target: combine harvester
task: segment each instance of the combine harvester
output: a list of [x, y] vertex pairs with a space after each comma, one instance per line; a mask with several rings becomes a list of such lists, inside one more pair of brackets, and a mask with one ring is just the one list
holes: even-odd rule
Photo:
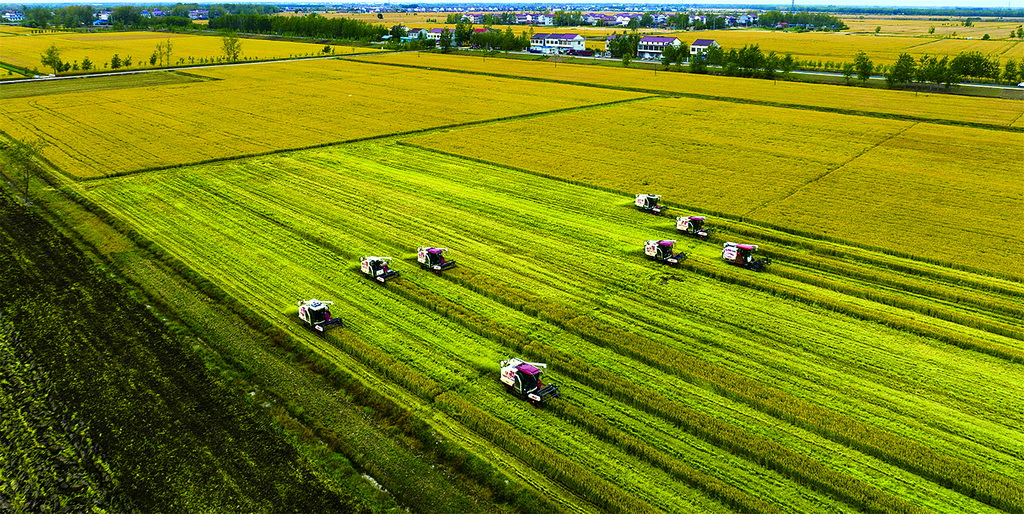
[[660, 195], [642, 194], [637, 194], [635, 197], [635, 206], [642, 212], [653, 213], [651, 214], [660, 215], [664, 209], [659, 203], [661, 198]]
[[506, 391], [537, 406], [543, 405], [551, 398], [560, 397], [559, 387], [554, 384], [544, 385], [541, 380], [542, 368], [546, 369], [547, 365], [543, 363], [529, 363], [517, 358], [501, 361], [500, 380], [506, 387]]
[[423, 247], [417, 248], [417, 260], [420, 264], [421, 269], [431, 270], [438, 274], [443, 271], [455, 266], [455, 261], [445, 259], [445, 255], [449, 250], [446, 248]]
[[755, 271], [762, 271], [771, 263], [770, 259], [755, 259], [752, 254], [758, 249], [758, 245], [740, 244], [732, 242], [727, 242], [723, 244], [722, 259], [731, 264]]
[[343, 318], [338, 318], [332, 317], [329, 306], [334, 304], [332, 301], [321, 301], [316, 299], [298, 300], [298, 316], [304, 325], [320, 335], [324, 335], [326, 329], [335, 326], [344, 326]]
[[676, 218], [676, 228], [677, 232], [702, 240], [708, 240], [710, 231], [705, 225], [706, 218], [703, 216], [680, 216]]
[[399, 272], [392, 270], [389, 266], [392, 259], [388, 257], [365, 256], [360, 258], [360, 270], [369, 277], [383, 284], [389, 279], [398, 276]]
[[673, 253], [673, 248], [676, 240], [646, 240], [644, 247], [644, 252], [650, 259], [666, 263], [672, 266], [676, 266], [687, 258], [685, 252]]

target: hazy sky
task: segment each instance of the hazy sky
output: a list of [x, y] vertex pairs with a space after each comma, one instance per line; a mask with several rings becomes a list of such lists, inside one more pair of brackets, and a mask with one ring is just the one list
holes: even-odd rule
[[[992, 7], [1020, 9], [1024, 8], [1024, 0], [1009, 0], [1001, 2], [997, 0], [941, 0], [937, 2], [933, 0], [829, 0], [827, 5], [846, 6], [881, 6], [894, 7], [898, 6], [915, 7], [955, 6], [962, 7]], [[445, 3], [451, 3], [451, 0], [393, 0], [391, 4], [408, 3], [428, 4]], [[13, 5], [30, 4], [54, 4], [54, 0], [17, 0], [9, 3]], [[150, 5], [161, 3], [173, 4], [175, 1], [160, 0], [149, 2], [143, 0], [138, 2], [128, 1], [112, 1], [111, 3], [141, 4]], [[714, 4], [733, 4], [748, 5], [752, 2], [746, 2], [723, 0]], [[797, 1], [797, 6], [823, 5]], [[768, 5], [789, 6], [788, 1], [776, 4], [764, 3]], [[592, 0], [586, 3], [614, 3], [600, 0]], [[201, 3], [215, 3], [223, 0], [209, 0]], [[303, 3], [313, 3], [300, 0], [295, 5]], [[75, 0], [58, 0], [62, 3]], [[495, 3], [478, 0], [478, 3]], [[81, 3], [90, 4], [96, 0]], [[258, 3], [273, 3], [271, 2], [254, 2]], [[653, 3], [657, 0], [648, 0]], [[240, 1], [236, 3], [249, 3]], [[376, 3], [386, 3], [382, 1]]]

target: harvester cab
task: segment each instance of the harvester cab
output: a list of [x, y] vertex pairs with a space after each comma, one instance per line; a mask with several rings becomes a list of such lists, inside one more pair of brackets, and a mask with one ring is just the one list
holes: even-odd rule
[[673, 249], [676, 242], [675, 240], [647, 240], [644, 246], [644, 253], [650, 258], [657, 261], [664, 262], [670, 265], [675, 266], [687, 258], [685, 252], [673, 253]]
[[445, 258], [445, 254], [448, 252], [448, 248], [421, 247], [417, 249], [417, 259], [422, 269], [432, 270], [437, 273], [455, 266], [455, 261], [449, 260]]
[[344, 326], [342, 318], [331, 317], [330, 309], [330, 305], [334, 305], [332, 301], [321, 301], [316, 299], [298, 300], [298, 316], [304, 325], [322, 335], [329, 328], [333, 326]]
[[706, 241], [709, 237], [709, 230], [705, 226], [706, 217], [702, 216], [680, 216], [676, 218], [676, 226], [677, 232]]
[[560, 396], [559, 387], [554, 384], [543, 385], [541, 378], [543, 373], [542, 369], [546, 369], [547, 365], [542, 363], [529, 363], [516, 358], [500, 362], [501, 369], [500, 380], [505, 386], [507, 391], [527, 401], [536, 406], [544, 404], [551, 398]]
[[758, 249], [758, 245], [740, 244], [733, 242], [727, 242], [723, 244], [722, 259], [727, 262], [741, 267], [755, 271], [761, 271], [771, 263], [770, 259], [757, 259], [753, 257], [754, 252]]
[[364, 256], [360, 258], [361, 267], [361, 271], [368, 276], [383, 284], [389, 279], [398, 276], [398, 272], [390, 268], [391, 257]]
[[660, 199], [660, 195], [642, 194], [637, 194], [635, 197], [635, 205], [640, 211], [660, 215], [663, 209], [663, 207], [659, 205]]

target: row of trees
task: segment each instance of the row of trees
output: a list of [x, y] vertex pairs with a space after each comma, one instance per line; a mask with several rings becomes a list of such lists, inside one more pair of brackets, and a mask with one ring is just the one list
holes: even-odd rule
[[258, 15], [233, 15], [223, 16], [209, 21], [209, 28], [214, 29], [248, 33], [272, 34], [301, 37], [375, 41], [390, 32], [384, 25], [366, 23], [365, 21], [342, 18], [328, 18], [315, 14], [300, 17], [293, 17]]
[[914, 81], [921, 84], [930, 83], [948, 87], [958, 84], [966, 78], [973, 78], [1015, 84], [1024, 79], [1024, 62], [1020, 63], [1012, 59], [1006, 62], [1004, 67], [1000, 66], [998, 61], [986, 57], [979, 52], [963, 52], [952, 58], [947, 56], [939, 57], [925, 55], [917, 59], [906, 53], [901, 54], [895, 63], [888, 67], [885, 77], [889, 87], [904, 87]]
[[806, 28], [811, 28], [815, 30], [831, 30], [838, 31], [847, 29], [849, 27], [843, 23], [841, 19], [831, 14], [805, 11], [803, 12], [785, 12], [775, 10], [758, 15], [757, 22], [757, 26], [771, 28], [783, 23], [793, 26], [798, 26]]
[[[108, 21], [112, 25], [126, 27], [181, 26], [191, 25], [190, 12], [201, 8], [198, 3], [179, 3], [172, 6], [161, 6], [164, 16], [148, 17], [143, 15], [144, 8], [136, 5], [124, 5], [116, 7], [112, 10]], [[98, 9], [90, 5], [73, 5], [55, 9], [47, 7], [24, 8], [25, 19], [22, 24], [26, 26], [43, 29], [53, 26], [59, 26], [67, 28], [77, 28], [91, 25], [97, 20]], [[241, 4], [214, 4], [202, 8], [209, 12], [207, 16], [212, 19], [231, 14], [271, 14], [281, 11], [278, 7], [271, 5]]]
[[[86, 56], [80, 66], [77, 61], [63, 61], [60, 50], [54, 42], [41, 56], [41, 64], [52, 69], [54, 74], [72, 71], [91, 71], [97, 66]], [[242, 43], [235, 33], [227, 33], [222, 38], [222, 46], [223, 58], [201, 58], [199, 63], [214, 62], [235, 62], [239, 60], [242, 54]], [[149, 66], [170, 66], [172, 62], [172, 55], [174, 46], [170, 38], [165, 41], [158, 43], [149, 58]], [[121, 57], [116, 52], [109, 61], [103, 63], [103, 69], [108, 68], [114, 70], [131, 67], [135, 64], [145, 65], [141, 62], [135, 61], [132, 56]], [[187, 64], [195, 64], [195, 58], [190, 57]], [[332, 50], [327, 45], [322, 53], [328, 53]], [[185, 64], [186, 60], [182, 57], [177, 64]]]

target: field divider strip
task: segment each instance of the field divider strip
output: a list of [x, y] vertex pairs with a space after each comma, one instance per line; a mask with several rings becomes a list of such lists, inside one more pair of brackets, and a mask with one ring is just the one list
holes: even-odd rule
[[959, 126], [1008, 132], [1024, 132], [1024, 127], [1018, 127], [976, 122], [948, 120], [903, 114], [889, 113], [800, 104], [696, 93], [681, 92], [665, 90], [603, 84], [539, 77], [535, 77], [430, 66], [424, 66], [401, 63], [394, 63], [339, 57], [339, 60], [377, 65], [486, 76], [527, 81], [544, 82], [650, 94], [670, 98], [690, 98], [800, 110], [813, 111], [846, 115], [955, 126]]
[[95, 177], [79, 177], [71, 174], [47, 161], [53, 167], [69, 178], [77, 182], [86, 182], [133, 175], [141, 173], [240, 160], [342, 145], [370, 141], [426, 134], [439, 131], [517, 120], [548, 116], [565, 113], [597, 109], [628, 103], [655, 100], [657, 96], [644, 96], [586, 105], [569, 107], [502, 117], [451, 124], [336, 141], [304, 146], [285, 148], [247, 154], [215, 158], [183, 163], [142, 168]]
[[823, 173], [811, 178], [804, 183], [797, 186], [791, 191], [780, 198], [774, 199], [769, 199], [754, 207], [742, 215], [744, 217], [751, 216], [757, 211], [771, 204], [783, 202], [807, 188], [815, 184], [830, 175], [841, 170], [851, 163], [867, 154], [871, 151], [901, 135], [918, 125], [918, 123], [913, 123], [889, 136], [883, 138], [859, 152], [855, 155], [831, 169], [827, 169]]
[[[734, 214], [691, 206], [677, 202], [662, 201], [661, 205], [707, 214], [747, 225], [751, 228], [758, 228], [809, 239], [819, 242], [848, 246], [856, 249], [970, 273], [1020, 283], [1024, 282], [1024, 277], [994, 272], [954, 263], [891, 250], [829, 236], [784, 227]], [[634, 195], [617, 189], [562, 177], [524, 168], [469, 156], [421, 145], [405, 140], [396, 140], [397, 144], [425, 151], [549, 179], [565, 183], [624, 196], [632, 199]], [[991, 290], [993, 286], [972, 279], [971, 283], [978, 289]], [[918, 271], [908, 272], [943, 279], [943, 275]], [[996, 290], [1003, 291], [1009, 295], [1024, 297], [1024, 293], [1019, 293], [1002, 288]], [[954, 284], [960, 283], [961, 278], [944, 277], [944, 280]], [[890, 263], [907, 271], [907, 266]], [[873, 259], [881, 263], [875, 258], [857, 256], [858, 259]], [[829, 251], [826, 247], [812, 247]], [[765, 236], [779, 240], [778, 236]]]

